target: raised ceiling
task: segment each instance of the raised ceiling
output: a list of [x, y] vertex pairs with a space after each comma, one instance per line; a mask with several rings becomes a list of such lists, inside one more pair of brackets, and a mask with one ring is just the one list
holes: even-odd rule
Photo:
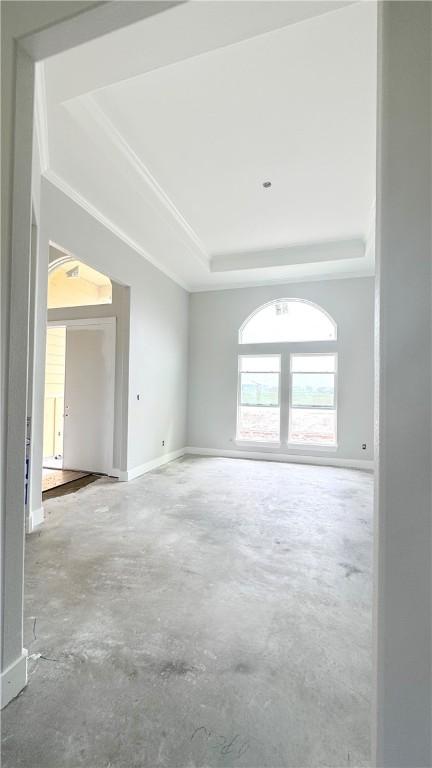
[[142, 254], [191, 291], [278, 281], [373, 274], [373, 248], [368, 234], [372, 231], [375, 181], [376, 24], [376, 7], [374, 2], [194, 2], [171, 7], [139, 23], [46, 61], [38, 74], [38, 126], [46, 176], [100, 218]]

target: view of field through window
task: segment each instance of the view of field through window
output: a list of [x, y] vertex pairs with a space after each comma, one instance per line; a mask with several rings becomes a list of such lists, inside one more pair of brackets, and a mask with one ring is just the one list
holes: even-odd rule
[[[336, 395], [335, 390], [336, 354], [316, 355], [291, 355], [290, 380], [289, 443], [335, 445], [336, 441]], [[237, 437], [241, 440], [263, 442], [279, 442], [280, 435], [280, 356], [241, 356], [239, 366], [239, 404]]]
[[239, 368], [240, 385], [239, 390], [238, 438], [244, 440], [272, 442], [279, 442], [280, 430], [280, 356], [241, 356]]
[[289, 442], [331, 445], [336, 444], [336, 407], [335, 396], [336, 354], [321, 355], [315, 354], [308, 355], [294, 354], [291, 357], [291, 396], [289, 420]]

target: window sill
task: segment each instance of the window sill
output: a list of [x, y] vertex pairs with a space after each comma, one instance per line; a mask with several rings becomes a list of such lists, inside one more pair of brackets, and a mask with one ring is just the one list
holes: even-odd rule
[[333, 445], [323, 444], [288, 442], [284, 445], [291, 450], [295, 450], [302, 451], [310, 449], [314, 451], [335, 452], [338, 450], [338, 444]]
[[330, 446], [325, 444], [300, 443], [260, 441], [238, 440], [237, 439], [233, 441], [235, 446], [246, 448], [261, 448], [264, 450], [278, 449], [283, 452], [298, 453], [302, 454], [310, 452], [336, 453], [338, 449], [338, 445], [334, 445]]
[[239, 439], [235, 439], [234, 442], [235, 445], [247, 447], [248, 446], [254, 447], [258, 447], [273, 448], [271, 447], [280, 448], [283, 444], [279, 441], [258, 441]]

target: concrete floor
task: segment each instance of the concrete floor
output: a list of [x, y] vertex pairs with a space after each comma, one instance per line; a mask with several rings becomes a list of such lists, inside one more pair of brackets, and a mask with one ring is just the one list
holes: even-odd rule
[[29, 650], [29, 686], [3, 711], [3, 768], [191, 768], [195, 766], [232, 766], [262, 768], [368, 765], [370, 748], [372, 479], [371, 474], [343, 469], [227, 459], [187, 457], [125, 485], [103, 479], [73, 494], [46, 502], [48, 521], [40, 532], [27, 537], [25, 643]]

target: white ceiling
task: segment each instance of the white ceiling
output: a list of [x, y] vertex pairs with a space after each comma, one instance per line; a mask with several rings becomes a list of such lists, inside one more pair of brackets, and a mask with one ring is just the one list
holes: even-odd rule
[[[39, 78], [39, 113], [46, 175], [100, 218], [138, 250], [188, 289], [197, 290], [297, 279], [369, 274], [373, 273], [373, 249], [367, 241], [372, 222], [375, 180], [376, 3], [278, 2], [197, 2], [181, 4], [115, 33], [48, 60]], [[273, 185], [267, 190], [261, 184], [268, 179]]]

